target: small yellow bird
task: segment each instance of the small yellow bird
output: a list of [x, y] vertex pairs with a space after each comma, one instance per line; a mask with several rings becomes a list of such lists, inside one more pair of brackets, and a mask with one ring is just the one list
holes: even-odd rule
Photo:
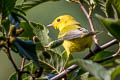
[[88, 30], [85, 30], [87, 29], [81, 27], [79, 22], [78, 22], [74, 19], [75, 18], [69, 15], [63, 15], [58, 17], [51, 23], [53, 24], [49, 24], [48, 27], [52, 27], [50, 26], [54, 27], [54, 28], [59, 30], [58, 39], [62, 39], [64, 40], [63, 44], [62, 44], [66, 51], [67, 51], [67, 55], [69, 58], [69, 55], [73, 52], [80, 52], [86, 49], [86, 48], [90, 48], [92, 44], [93, 38], [92, 40], [92, 36], [96, 34], [98, 32], [88, 32]]

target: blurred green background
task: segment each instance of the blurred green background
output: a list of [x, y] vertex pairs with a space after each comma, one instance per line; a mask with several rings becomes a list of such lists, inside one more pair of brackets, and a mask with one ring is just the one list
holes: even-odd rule
[[[56, 17], [64, 14], [68, 14], [73, 16], [80, 22], [82, 26], [89, 30], [90, 30], [88, 21], [86, 17], [80, 8], [80, 6], [78, 4], [66, 2], [65, 0], [61, 0], [61, 1], [52, 2], [52, 1], [44, 3], [41, 4], [33, 8], [27, 12], [27, 19], [31, 21], [32, 21], [46, 25], [51, 23]], [[14, 72], [15, 71], [11, 63], [8, 59], [6, 55], [6, 54], [1, 51], [0, 58], [0, 80], [7, 80], [10, 74]], [[100, 31], [104, 31], [104, 32], [98, 35], [98, 37], [100, 45], [101, 45], [111, 40], [112, 40], [112, 38], [108, 36], [106, 30], [96, 17], [93, 15], [93, 22], [96, 29], [96, 30]], [[13, 58], [17, 65], [20, 67], [21, 61], [21, 59], [18, 54], [16, 54], [12, 53]], [[57, 38], [57, 35], [58, 31], [53, 29], [53, 28], [48, 29], [50, 30], [50, 34], [49, 34], [50, 36], [53, 40]], [[109, 49], [113, 51], [116, 50], [116, 45], [109, 48]], [[94, 12], [94, 13], [98, 13], [101, 14], [101, 11], [98, 9], [97, 8]], [[16, 3], [19, 4], [21, 0], [20, 0]]]

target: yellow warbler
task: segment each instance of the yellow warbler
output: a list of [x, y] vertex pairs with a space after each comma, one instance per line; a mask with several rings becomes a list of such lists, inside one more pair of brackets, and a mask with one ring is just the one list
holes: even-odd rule
[[81, 27], [79, 22], [76, 21], [72, 16], [68, 15], [63, 15], [58, 17], [51, 23], [53, 24], [49, 24], [48, 27], [52, 27], [50, 26], [54, 27], [54, 28], [59, 30], [58, 39], [60, 39], [64, 40], [62, 44], [65, 49], [67, 52], [67, 58], [63, 68], [64, 69], [66, 65], [69, 58], [69, 55], [73, 52], [80, 52], [86, 49], [87, 48], [91, 49], [90, 48], [92, 44], [92, 40], [93, 42], [92, 36], [96, 34], [97, 33], [99, 32], [88, 32], [88, 30], [85, 30], [87, 29]]

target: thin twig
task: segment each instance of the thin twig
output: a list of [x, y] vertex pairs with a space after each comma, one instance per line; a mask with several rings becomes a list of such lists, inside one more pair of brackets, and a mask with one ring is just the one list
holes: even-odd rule
[[[94, 25], [93, 25], [93, 22], [92, 23], [91, 14], [89, 15], [89, 14], [83, 5], [80, 0], [74, 0], [73, 2], [75, 2], [79, 4], [83, 12], [83, 11], [87, 18], [90, 25], [90, 26], [92, 32], [95, 32]], [[93, 38], [96, 45], [98, 45], [98, 39], [96, 38], [96, 35], [93, 36]], [[92, 12], [91, 12], [92, 13]]]
[[20, 71], [23, 71], [24, 70], [25, 58], [24, 56], [22, 59], [22, 62]]
[[[77, 65], [73, 65], [68, 68], [67, 69], [57, 75], [49, 80], [57, 80], [63, 78], [67, 74], [73, 71], [79, 67]], [[97, 47], [97, 48], [94, 49], [93, 51], [97, 53], [97, 52], [99, 52], [119, 42], [116, 39], [113, 39], [113, 40], [101, 46], [100, 46], [100, 48]], [[87, 58], [87, 59], [90, 58], [91, 56], [88, 56], [88, 57], [84, 57]], [[89, 53], [92, 54], [92, 53]], [[93, 56], [93, 55], [92, 56]]]
[[6, 53], [9, 59], [13, 65], [14, 69], [15, 67], [16, 72], [19, 72], [19, 70], [14, 61], [12, 58], [8, 44], [5, 46], [3, 46], [7, 49]]
[[0, 26], [2, 22], [2, 13], [0, 11]]

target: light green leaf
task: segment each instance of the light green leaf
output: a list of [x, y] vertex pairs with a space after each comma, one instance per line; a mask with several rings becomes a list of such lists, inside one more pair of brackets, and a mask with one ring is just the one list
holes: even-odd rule
[[96, 15], [104, 25], [107, 29], [116, 39], [120, 40], [120, 34], [119, 36], [120, 32], [120, 20], [115, 20], [107, 18], [105, 18], [99, 15]]
[[81, 80], [88, 80], [89, 72], [87, 72], [81, 75], [79, 76], [81, 76]]
[[118, 66], [115, 68], [114, 69], [112, 72], [111, 76], [111, 80], [116, 80], [116, 78], [119, 74], [120, 76], [120, 66]]
[[104, 67], [99, 64], [92, 62], [94, 61], [87, 60], [80, 59], [76, 60], [79, 66], [82, 67], [93, 75], [97, 78], [101, 80], [110, 80], [111, 78], [110, 79], [110, 74]]
[[[43, 69], [49, 73], [57, 73], [61, 72], [64, 64], [64, 61], [60, 55], [50, 50], [48, 50], [44, 52], [44, 54], [40, 52], [38, 52], [39, 56], [40, 65], [45, 68]], [[50, 57], [47, 56], [47, 57], [43, 55], [50, 55], [48, 56]]]
[[33, 32], [38, 38], [42, 44], [43, 45], [45, 46], [46, 45], [50, 42], [50, 39], [48, 35], [49, 32], [47, 28], [43, 25], [38, 23], [32, 22], [30, 22], [30, 26], [32, 27], [33, 31]]
[[94, 77], [90, 77], [90, 78], [87, 79], [90, 80], [100, 80]]

